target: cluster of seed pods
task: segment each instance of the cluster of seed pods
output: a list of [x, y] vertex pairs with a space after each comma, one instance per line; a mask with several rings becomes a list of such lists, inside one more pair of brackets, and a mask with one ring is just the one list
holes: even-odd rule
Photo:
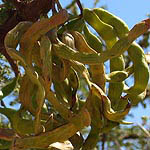
[[[68, 21], [68, 13], [64, 8], [50, 18], [44, 18], [34, 23], [25, 21], [20, 23], [5, 36], [5, 47], [9, 55], [21, 65], [24, 69], [24, 73], [16, 77], [20, 85], [19, 92], [19, 103], [22, 105], [18, 111], [8, 108], [0, 108], [0, 113], [6, 115], [10, 121], [12, 127], [19, 138], [15, 138], [15, 144], [11, 147], [18, 148], [48, 148], [49, 145], [56, 142], [69, 140], [76, 149], [82, 148], [84, 150], [91, 149], [95, 146], [99, 139], [100, 134], [108, 132], [113, 128], [121, 124], [131, 124], [131, 122], [127, 122], [123, 120], [130, 110], [132, 106], [137, 104], [145, 97], [149, 76], [149, 71], [144, 52], [142, 48], [134, 41], [138, 37], [147, 31], [150, 27], [150, 20], [148, 19], [136, 24], [130, 31], [126, 24], [121, 19], [101, 8], [96, 8], [92, 10], [86, 8], [83, 11], [83, 15], [78, 18]], [[88, 89], [88, 95], [83, 102], [78, 95], [81, 80], [84, 80], [84, 83]], [[125, 63], [123, 55], [126, 50], [133, 64], [133, 65], [125, 69]], [[86, 126], [91, 126], [91, 130], [86, 140], [81, 134], [77, 134]], [[129, 87], [125, 84], [125, 80], [132, 74], [134, 75], [134, 85]], [[24, 119], [22, 114], [27, 111], [33, 116], [33, 120]], [[106, 60], [110, 62], [110, 73], [106, 74], [105, 65]], [[90, 26], [98, 33], [95, 35], [91, 32], [89, 26]], [[48, 108], [47, 103], [53, 106]], [[105, 50], [101, 40], [106, 46]], [[110, 86], [105, 86], [107, 81]], [[19, 50], [16, 49], [19, 44]], [[124, 98], [121, 94], [125, 94]]]

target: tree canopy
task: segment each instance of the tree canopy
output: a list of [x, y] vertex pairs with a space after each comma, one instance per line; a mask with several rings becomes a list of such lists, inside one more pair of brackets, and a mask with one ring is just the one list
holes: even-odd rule
[[[58, 149], [69, 150], [73, 149], [77, 150], [122, 149], [149, 149], [150, 145], [149, 141], [150, 135], [148, 123], [149, 116], [142, 116], [142, 124], [135, 124], [124, 120], [131, 110], [140, 104], [144, 107], [146, 107], [144, 100], [149, 98], [149, 71], [150, 55], [145, 53], [145, 49], [149, 48], [149, 37], [150, 19], [148, 18], [136, 23], [133, 28], [129, 30], [128, 26], [123, 20], [111, 13], [103, 5], [99, 8], [95, 7], [101, 2], [98, 0], [93, 1], [93, 9], [85, 8], [83, 3], [79, 0], [73, 0], [64, 7], [59, 0], [3, 0], [0, 6], [0, 80], [0, 112], [1, 116], [0, 127], [0, 149], [6, 150], [10, 149], [13, 150], [30, 149], [35, 150], [39, 149], [44, 150], [48, 149], [51, 150]], [[136, 41], [139, 36], [140, 40]]]

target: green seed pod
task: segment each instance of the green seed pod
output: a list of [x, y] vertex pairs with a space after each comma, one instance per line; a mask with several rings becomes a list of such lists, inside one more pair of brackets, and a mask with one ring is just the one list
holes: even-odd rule
[[115, 122], [119, 122], [120, 123], [124, 117], [128, 114], [131, 107], [130, 103], [127, 104], [126, 108], [122, 111], [114, 111], [111, 107], [111, 102], [104, 92], [97, 86], [94, 84], [93, 83], [91, 89], [94, 94], [103, 102], [104, 115], [107, 119]]
[[101, 20], [99, 18], [92, 10], [86, 8], [86, 9], [83, 10], [83, 16], [86, 22], [93, 27], [100, 36], [105, 40], [106, 44], [110, 45], [110, 44], [115, 42], [114, 39], [115, 41], [114, 37], [115, 39], [116, 35], [113, 29], [113, 27], [105, 23]]
[[83, 144], [82, 149], [83, 150], [92, 150], [95, 146], [96, 148], [96, 145], [99, 140], [99, 129], [96, 128], [96, 126], [91, 126], [91, 129], [89, 134], [87, 138]]
[[[124, 78], [126, 78], [127, 73], [124, 77], [122, 75], [122, 79], [120, 78], [121, 79], [119, 83], [110, 83], [109, 86], [109, 90], [108, 95], [111, 100], [112, 104], [113, 107], [116, 102], [117, 104], [117, 99], [118, 101], [122, 93], [123, 89], [124, 86], [122, 81], [123, 81]], [[124, 60], [122, 56], [118, 57], [116, 57], [111, 59], [110, 62], [110, 72], [115, 71], [119, 71], [117, 70], [121, 71], [124, 70], [125, 64], [124, 65]], [[107, 31], [108, 36], [109, 35], [111, 34], [112, 36], [113, 32], [116, 33], [115, 35], [114, 33], [113, 40], [114, 38], [113, 42], [110, 43], [106, 42], [107, 44], [107, 46], [110, 50], [109, 52], [108, 50], [108, 53], [112, 53], [111, 52], [111, 49], [116, 42], [117, 41], [117, 33], [114, 26], [105, 20], [106, 19], [102, 20], [99, 16], [98, 14], [99, 19], [110, 25], [112, 25], [113, 29], [112, 31], [110, 30]], [[106, 40], [105, 38], [104, 40]]]
[[102, 52], [102, 43], [100, 39], [90, 31], [86, 25], [85, 24], [84, 28], [83, 32], [84, 31], [85, 38], [90, 47], [94, 49], [95, 51], [99, 53]]
[[89, 53], [96, 53], [96, 51], [89, 46], [84, 37], [82, 34], [76, 31], [72, 31], [71, 33], [73, 36], [75, 40], [75, 46], [78, 51]]
[[107, 82], [112, 82], [113, 83], [117, 82], [121, 82], [125, 80], [128, 76], [128, 73], [124, 71], [114, 71], [110, 73], [111, 74], [106, 75], [106, 78]]
[[121, 38], [125, 36], [125, 33], [126, 35], [129, 31], [127, 24], [121, 19], [118, 17], [109, 12], [108, 11], [101, 8], [94, 8], [93, 10], [100, 19], [106, 23], [109, 24], [114, 27], [114, 28], [116, 32], [118, 37]]
[[136, 106], [140, 101], [141, 103], [142, 99], [143, 101], [146, 95], [146, 89], [144, 92], [138, 95], [130, 94], [127, 95], [126, 97], [127, 97], [131, 100], [131, 104], [134, 106]]
[[133, 43], [128, 50], [129, 55], [134, 64], [134, 85], [130, 88], [124, 91], [129, 94], [139, 95], [139, 94], [144, 92], [147, 86], [149, 78], [149, 68], [147, 63], [145, 57], [144, 53], [142, 49], [138, 44], [134, 43]]
[[70, 20], [67, 22], [68, 23], [63, 26], [58, 30], [58, 34], [61, 34], [66, 31], [71, 31], [71, 30], [75, 31], [82, 32], [83, 28], [85, 24], [84, 25], [84, 20], [81, 18], [75, 18]]
[[72, 93], [71, 86], [69, 86], [69, 82], [68, 79], [63, 80], [65, 81], [59, 82], [55, 80], [54, 82], [53, 80], [54, 88], [56, 95], [57, 98], [64, 106], [69, 107], [71, 106]]
[[42, 67], [42, 75], [46, 83], [49, 87], [51, 86], [52, 78], [52, 54], [51, 49], [52, 45], [48, 37], [47, 36], [43, 36], [41, 37], [40, 46], [40, 51], [42, 63], [43, 64]]

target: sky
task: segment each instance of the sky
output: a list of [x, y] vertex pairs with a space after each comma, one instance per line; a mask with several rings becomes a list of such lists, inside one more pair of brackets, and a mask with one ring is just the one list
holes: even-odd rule
[[[131, 28], [137, 23], [147, 18], [147, 14], [150, 13], [150, 5], [149, 0], [100, 0], [96, 7], [107, 6], [108, 11], [109, 11], [122, 19], [126, 22], [129, 27], [130, 28]], [[135, 122], [141, 122], [141, 116], [149, 116], [150, 118], [150, 113], [149, 106], [150, 108], [150, 103], [147, 102], [147, 109], [143, 109], [141, 105], [140, 104], [138, 108], [132, 108], [131, 112], [135, 117], [133, 118], [127, 117], [127, 120]], [[93, 1], [95, 0], [80, 0], [84, 7], [85, 8], [93, 8]], [[65, 6], [71, 2], [71, 0], [60, 0], [60, 3], [63, 5], [61, 6]], [[1, 0], [0, 1], [1, 3]]]

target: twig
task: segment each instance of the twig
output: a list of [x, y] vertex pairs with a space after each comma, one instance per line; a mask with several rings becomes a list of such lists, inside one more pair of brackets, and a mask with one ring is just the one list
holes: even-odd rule
[[106, 135], [107, 134], [103, 134], [102, 137], [102, 150], [106, 149], [105, 148]]
[[2, 139], [8, 141], [12, 141], [15, 136], [15, 133], [13, 129], [8, 129], [0, 128], [0, 139]]
[[76, 2], [80, 10], [81, 15], [80, 13], [81, 17], [83, 14], [83, 8], [81, 3], [80, 0], [76, 0]]

